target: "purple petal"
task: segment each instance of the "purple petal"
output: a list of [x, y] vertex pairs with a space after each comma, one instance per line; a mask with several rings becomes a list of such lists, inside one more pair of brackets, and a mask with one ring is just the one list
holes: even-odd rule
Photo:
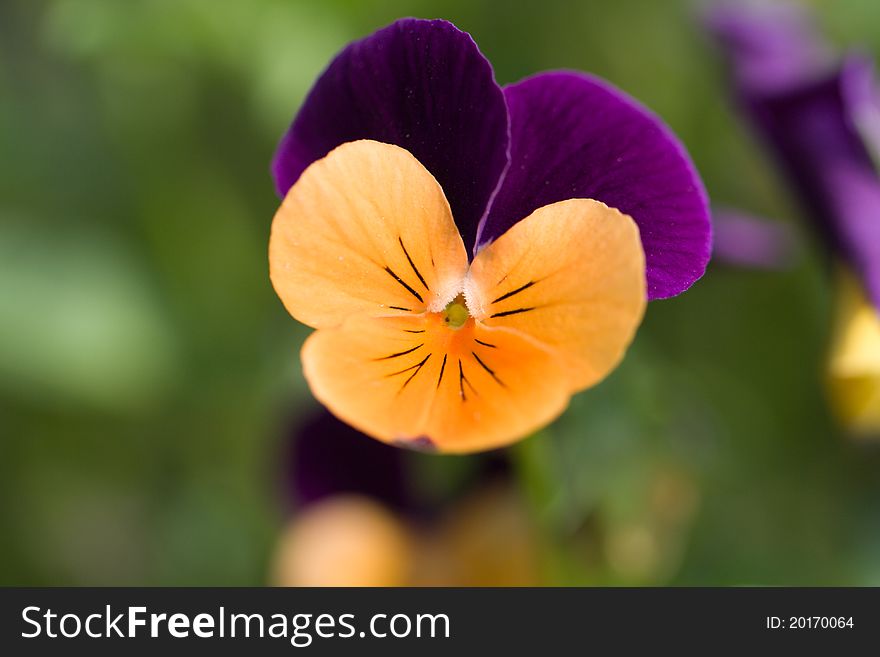
[[490, 65], [469, 35], [443, 20], [402, 19], [345, 48], [318, 79], [277, 150], [272, 168], [279, 194], [283, 196], [308, 165], [342, 143], [359, 139], [372, 139], [406, 148], [433, 174], [443, 188], [465, 243], [473, 244], [478, 224], [508, 162], [508, 119], [504, 98]]
[[880, 169], [880, 86], [877, 82], [872, 62], [865, 57], [854, 55], [849, 57], [846, 63], [846, 69], [842, 80], [844, 97], [848, 112], [875, 164], [875, 168]]
[[289, 424], [285, 438], [285, 491], [296, 507], [302, 507], [337, 494], [359, 494], [380, 502], [392, 510], [414, 517], [430, 518], [446, 509], [451, 502], [475, 487], [497, 478], [510, 478], [511, 466], [506, 451], [499, 450], [458, 458], [453, 467], [456, 473], [447, 489], [430, 490], [413, 477], [441, 468], [440, 472], [449, 477], [449, 470], [442, 470], [445, 459], [385, 444], [363, 434], [341, 421], [324, 409], [319, 409], [305, 417], [299, 416]]
[[790, 226], [786, 224], [759, 219], [738, 211], [720, 210], [713, 213], [713, 230], [714, 234], [713, 261], [746, 268], [776, 270], [787, 268], [793, 263], [794, 239]]
[[322, 409], [309, 418], [298, 418], [290, 428], [289, 465], [289, 490], [295, 504], [303, 506], [332, 495], [343, 493], [361, 494], [382, 502], [395, 509], [406, 508], [412, 499], [405, 480], [404, 452], [363, 435]]
[[829, 50], [819, 37], [811, 17], [800, 7], [787, 3], [774, 3], [744, 7], [742, 2], [717, 5], [706, 17], [707, 26], [732, 56], [734, 73], [741, 85], [766, 92], [781, 91], [816, 77], [817, 73], [829, 69], [832, 62]]
[[554, 72], [537, 75], [505, 88], [511, 120], [511, 164], [477, 238], [480, 249], [539, 207], [570, 198], [592, 198], [632, 216], [640, 228], [646, 258], [649, 299], [671, 297], [685, 290], [704, 273], [711, 250], [711, 229], [705, 191], [683, 147], [661, 121], [620, 91], [595, 78], [572, 72]]

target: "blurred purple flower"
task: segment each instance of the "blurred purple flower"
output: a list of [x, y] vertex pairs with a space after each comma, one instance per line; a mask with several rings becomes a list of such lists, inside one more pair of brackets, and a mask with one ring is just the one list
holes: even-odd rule
[[[427, 497], [414, 479], [417, 473], [437, 463], [433, 456], [394, 447], [372, 439], [343, 422], [324, 409], [317, 409], [304, 416], [297, 415], [289, 424], [284, 437], [285, 463], [284, 479], [287, 496], [295, 508], [302, 508], [329, 497], [342, 494], [355, 494], [367, 497], [398, 513], [416, 515], [430, 515], [444, 507], [447, 500]], [[456, 458], [471, 460], [472, 469], [447, 495], [458, 497], [465, 491], [496, 477], [505, 478], [511, 476], [509, 460], [504, 449]]]
[[854, 54], [836, 63], [804, 12], [792, 5], [774, 4], [757, 7], [731, 4], [722, 6], [712, 13], [707, 22], [730, 58], [737, 95], [757, 130], [771, 148], [823, 236], [860, 277], [871, 301], [880, 309], [880, 176], [870, 153], [880, 145], [880, 101], [869, 62]]
[[713, 212], [713, 235], [714, 239], [713, 254], [715, 261], [742, 267], [772, 270], [784, 269], [792, 264], [794, 251], [794, 236], [789, 225], [780, 222], [760, 219], [736, 210], [721, 209]]
[[655, 299], [679, 295], [703, 274], [710, 255], [710, 224], [705, 190], [683, 146], [658, 118], [628, 96], [600, 79], [575, 72], [546, 72], [502, 88], [496, 83], [491, 66], [469, 35], [443, 20], [402, 19], [343, 49], [317, 81], [278, 148], [272, 167], [278, 193], [283, 196], [309, 165], [343, 143], [365, 138], [401, 146], [414, 155], [441, 184], [465, 244], [475, 253], [539, 207], [572, 198], [592, 198], [630, 215], [639, 226], [646, 259], [648, 298]]
[[289, 475], [286, 479], [290, 497], [297, 507], [305, 506], [330, 496], [345, 493], [360, 494], [381, 502], [391, 508], [400, 509], [409, 507], [411, 495], [406, 479], [403, 450], [370, 439], [322, 409], [303, 418], [297, 417], [289, 426], [287, 441]]

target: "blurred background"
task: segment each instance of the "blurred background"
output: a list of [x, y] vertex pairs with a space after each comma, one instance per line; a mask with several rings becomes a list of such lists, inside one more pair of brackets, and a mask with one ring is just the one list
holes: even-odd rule
[[[524, 582], [555, 584], [880, 585], [880, 443], [849, 438], [828, 412], [822, 375], [831, 327], [832, 287], [826, 250], [804, 229], [799, 210], [776, 170], [733, 108], [723, 66], [692, 2], [641, 0], [512, 3], [424, 0], [395, 1], [5, 0], [0, 7], [0, 583], [8, 585], [258, 585], [271, 581], [275, 550], [292, 517], [288, 461], [290, 428], [318, 410], [301, 376], [298, 349], [308, 330], [287, 316], [269, 284], [266, 253], [270, 222], [278, 203], [268, 169], [273, 150], [315, 77], [344, 44], [404, 15], [448, 18], [473, 35], [504, 84], [546, 68], [578, 68], [601, 75], [643, 101], [665, 119], [688, 146], [713, 200], [790, 224], [799, 246], [795, 264], [784, 271], [745, 271], [714, 262], [703, 279], [680, 298], [653, 303], [625, 363], [597, 388], [577, 396], [562, 419], [504, 455], [510, 467], [502, 493], [473, 491], [461, 472], [474, 470], [478, 457], [412, 457], [417, 476], [442, 504], [439, 521], [395, 520], [430, 553], [450, 541], [483, 561], [451, 583], [506, 583], [490, 554], [526, 550]], [[813, 3], [833, 43], [880, 55], [880, 5], [874, 0]], [[478, 538], [486, 517], [504, 526], [491, 541]]]

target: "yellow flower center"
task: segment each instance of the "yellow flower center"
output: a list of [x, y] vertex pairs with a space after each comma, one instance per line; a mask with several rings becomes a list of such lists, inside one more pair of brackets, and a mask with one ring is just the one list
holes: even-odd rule
[[469, 317], [469, 314], [466, 303], [462, 294], [458, 294], [443, 310], [443, 318], [445, 323], [448, 327], [456, 330], [462, 327], [466, 322]]

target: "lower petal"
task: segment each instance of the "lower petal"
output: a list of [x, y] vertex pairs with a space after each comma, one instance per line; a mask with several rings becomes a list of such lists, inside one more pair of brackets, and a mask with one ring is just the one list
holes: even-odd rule
[[565, 409], [569, 396], [567, 374], [556, 356], [527, 337], [511, 331], [480, 326], [471, 319], [458, 330], [448, 328], [437, 313], [422, 316], [352, 320], [339, 328], [318, 330], [304, 344], [302, 356], [305, 374], [314, 395], [336, 415], [361, 431], [385, 442], [447, 452], [469, 452], [499, 447], [523, 437], [554, 419]]

